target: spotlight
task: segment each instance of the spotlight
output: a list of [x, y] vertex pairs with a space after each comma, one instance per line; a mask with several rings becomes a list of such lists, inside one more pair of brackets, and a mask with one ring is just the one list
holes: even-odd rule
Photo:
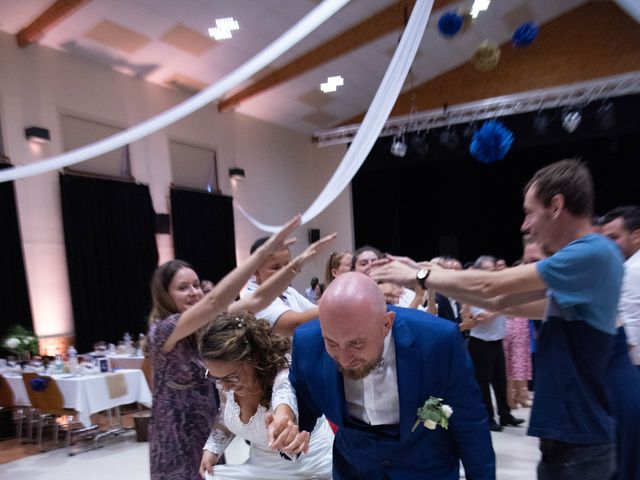
[[562, 124], [567, 132], [572, 133], [578, 128], [581, 122], [582, 118], [581, 112], [578, 110], [565, 110], [562, 115]]
[[539, 111], [536, 115], [533, 120], [533, 128], [534, 132], [537, 136], [541, 136], [545, 134], [548, 128], [550, 121], [549, 115], [543, 111]]
[[420, 158], [425, 158], [429, 150], [429, 146], [426, 140], [426, 133], [422, 133], [418, 132], [413, 135], [410, 141], [411, 148], [416, 155]]
[[478, 129], [478, 127], [475, 121], [466, 125], [463, 131], [463, 136], [468, 139], [471, 139], [475, 133]]
[[609, 101], [604, 101], [597, 110], [596, 113], [601, 128], [606, 130], [610, 130], [615, 127], [616, 122], [617, 123], [614, 104]]
[[245, 178], [245, 173], [244, 169], [236, 167], [229, 168], [229, 172], [228, 170], [229, 175], [232, 180], [240, 180]]
[[450, 150], [454, 150], [457, 148], [459, 141], [459, 136], [454, 129], [448, 127], [439, 134], [439, 140], [442, 146]]
[[392, 155], [399, 157], [405, 157], [407, 149], [407, 144], [405, 143], [404, 134], [394, 136], [390, 151]]

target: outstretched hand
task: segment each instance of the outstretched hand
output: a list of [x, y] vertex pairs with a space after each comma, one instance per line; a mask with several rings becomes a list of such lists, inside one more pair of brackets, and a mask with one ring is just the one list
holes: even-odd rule
[[297, 214], [283, 226], [281, 230], [273, 235], [263, 244], [263, 248], [269, 253], [277, 252], [291, 245], [297, 241], [295, 238], [289, 238], [293, 231], [301, 225], [301, 214]]
[[411, 288], [412, 288], [416, 281], [416, 274], [417, 268], [408, 265], [397, 260], [389, 261], [384, 258], [373, 263], [369, 273], [369, 275], [375, 282], [390, 282]]
[[332, 241], [337, 237], [337, 233], [334, 232], [309, 245], [302, 253], [292, 260], [291, 264], [299, 271], [303, 265], [313, 258], [321, 251]]
[[413, 268], [418, 269], [419, 269], [418, 262], [417, 262], [409, 257], [405, 256], [397, 256], [389, 254], [388, 255], [387, 253], [386, 258], [393, 261], [397, 261], [405, 264]]

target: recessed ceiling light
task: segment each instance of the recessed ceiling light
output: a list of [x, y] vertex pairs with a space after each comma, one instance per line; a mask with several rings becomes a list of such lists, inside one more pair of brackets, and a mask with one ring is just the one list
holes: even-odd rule
[[477, 18], [480, 12], [485, 11], [489, 8], [490, 0], [475, 0], [472, 6], [470, 11], [470, 15], [474, 18]]
[[328, 77], [328, 78], [326, 83], [321, 83], [320, 88], [324, 93], [335, 92], [338, 86], [344, 85], [344, 81], [343, 77], [339, 76]]
[[215, 19], [216, 27], [212, 27], [208, 29], [209, 36], [217, 40], [229, 39], [233, 37], [231, 33], [233, 31], [239, 30], [239, 25], [237, 21], [231, 17], [226, 17], [228, 18]]

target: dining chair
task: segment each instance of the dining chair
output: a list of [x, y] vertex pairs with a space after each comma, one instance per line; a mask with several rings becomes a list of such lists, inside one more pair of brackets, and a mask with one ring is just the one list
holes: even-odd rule
[[32, 407], [25, 405], [15, 405], [15, 397], [12, 389], [9, 383], [3, 375], [0, 375], [0, 410], [9, 412], [16, 415], [18, 422], [17, 428], [18, 432], [18, 441], [21, 442], [23, 438], [23, 426], [29, 427], [28, 436], [27, 435], [28, 441], [31, 441], [31, 428], [32, 424], [27, 417], [27, 412], [31, 413]]
[[[73, 419], [80, 413], [74, 409], [64, 407], [64, 397], [55, 379], [51, 377], [31, 372], [25, 372], [22, 377], [31, 404], [38, 412], [38, 424], [37, 441], [40, 451], [45, 451], [42, 447], [42, 439], [44, 426], [48, 421], [53, 427], [53, 438], [57, 445], [60, 427], [66, 431], [66, 445], [69, 456], [74, 455], [71, 446], [72, 435], [88, 434], [97, 429], [97, 424], [86, 427]], [[59, 423], [58, 419], [65, 422]]]

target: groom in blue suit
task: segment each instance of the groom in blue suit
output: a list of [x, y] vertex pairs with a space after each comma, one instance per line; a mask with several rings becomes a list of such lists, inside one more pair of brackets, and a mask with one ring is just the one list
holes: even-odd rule
[[[376, 283], [363, 274], [353, 272], [341, 275], [327, 289], [320, 304], [320, 322], [312, 322], [297, 329], [294, 338], [290, 379], [298, 397], [300, 430], [311, 431], [317, 418], [323, 414], [338, 427], [333, 450], [333, 476], [335, 480], [429, 479], [458, 480], [459, 460], [464, 464], [468, 480], [495, 479], [495, 458], [483, 402], [474, 378], [473, 368], [456, 325], [418, 310], [387, 307]], [[431, 397], [440, 398], [453, 409], [447, 431], [439, 426], [432, 430], [421, 423], [412, 431], [417, 419], [417, 410]]]

